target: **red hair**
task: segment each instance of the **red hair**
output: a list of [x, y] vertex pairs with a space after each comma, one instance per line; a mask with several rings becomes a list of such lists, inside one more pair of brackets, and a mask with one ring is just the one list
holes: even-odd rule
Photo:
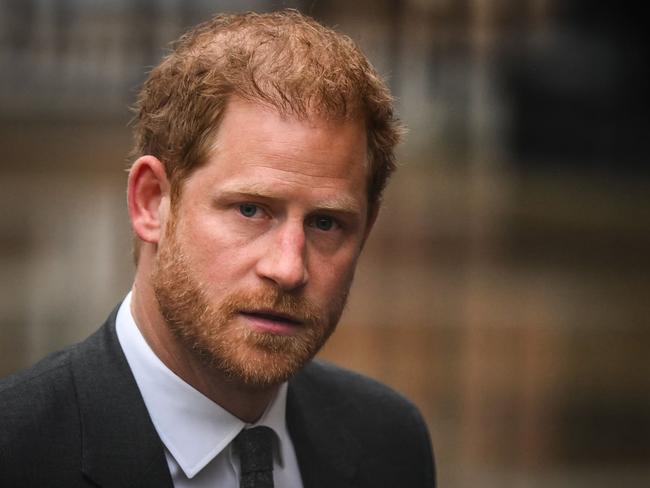
[[372, 208], [377, 206], [388, 178], [395, 168], [394, 149], [403, 131], [393, 112], [391, 95], [386, 85], [363, 54], [350, 38], [327, 28], [294, 10], [285, 10], [280, 12], [219, 15], [187, 32], [174, 44], [172, 52], [150, 73], [138, 97], [134, 122], [135, 141], [134, 156], [152, 154], [163, 162], [175, 196], [179, 194], [182, 181], [196, 168], [205, 162], [228, 99], [234, 96], [273, 107], [283, 114], [304, 118], [315, 115], [330, 119], [359, 118], [365, 120], [369, 155], [368, 200]]

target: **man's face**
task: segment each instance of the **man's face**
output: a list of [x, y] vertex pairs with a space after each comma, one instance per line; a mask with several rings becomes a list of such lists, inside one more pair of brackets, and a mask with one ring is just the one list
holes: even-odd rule
[[345, 303], [358, 257], [369, 227], [366, 184], [367, 164], [365, 127], [361, 121], [324, 121], [316, 118], [308, 121], [284, 118], [277, 113], [261, 106], [236, 99], [229, 103], [207, 163], [192, 173], [183, 185], [182, 196], [171, 212], [165, 234], [159, 245], [158, 256], [153, 275], [154, 290], [164, 318], [179, 340], [212, 368], [239, 384], [254, 387], [270, 386], [288, 379], [317, 352], [335, 328]]

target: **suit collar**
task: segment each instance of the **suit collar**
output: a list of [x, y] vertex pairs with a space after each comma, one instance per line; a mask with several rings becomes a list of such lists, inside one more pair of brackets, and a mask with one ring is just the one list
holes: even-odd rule
[[80, 413], [82, 442], [82, 472], [101, 487], [136, 487], [140, 486], [173, 487], [161, 443], [153, 426], [134, 379], [123, 354], [115, 332], [116, 309], [104, 325], [81, 346], [74, 350], [72, 360], [72, 372], [75, 382]]
[[287, 422], [295, 449], [303, 481], [304, 488], [351, 488], [355, 486], [354, 480], [360, 458], [360, 447], [350, 428], [345, 423], [344, 405], [333, 402], [332, 398], [326, 397], [310, 379], [309, 366], [290, 381], [287, 399]]

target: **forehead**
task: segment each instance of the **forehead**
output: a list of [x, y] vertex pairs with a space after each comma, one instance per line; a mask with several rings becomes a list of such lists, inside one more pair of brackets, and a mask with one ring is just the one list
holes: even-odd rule
[[292, 186], [312, 187], [315, 192], [327, 190], [366, 195], [368, 164], [365, 124], [360, 119], [328, 120], [320, 117], [298, 118], [284, 115], [267, 107], [235, 98], [229, 102], [209, 151], [206, 164], [197, 171], [205, 177], [235, 189], [239, 185], [254, 185], [258, 189], [289, 190]]

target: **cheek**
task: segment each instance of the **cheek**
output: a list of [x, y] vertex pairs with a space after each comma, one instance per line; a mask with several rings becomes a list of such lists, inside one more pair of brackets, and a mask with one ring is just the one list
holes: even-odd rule
[[183, 244], [182, 248], [186, 256], [188, 264], [192, 267], [192, 271], [205, 285], [210, 287], [214, 286], [218, 287], [222, 283], [226, 283], [245, 273], [245, 269], [250, 266], [252, 253], [249, 248], [250, 243], [227, 231], [221, 226], [214, 222], [208, 222], [197, 219], [178, 229], [183, 234], [178, 236]]
[[329, 259], [319, 263], [314, 266], [310, 276], [312, 284], [323, 296], [325, 300], [340, 293], [349, 287], [353, 277], [356, 266], [357, 258], [356, 253], [352, 255], [341, 256], [336, 259]]

